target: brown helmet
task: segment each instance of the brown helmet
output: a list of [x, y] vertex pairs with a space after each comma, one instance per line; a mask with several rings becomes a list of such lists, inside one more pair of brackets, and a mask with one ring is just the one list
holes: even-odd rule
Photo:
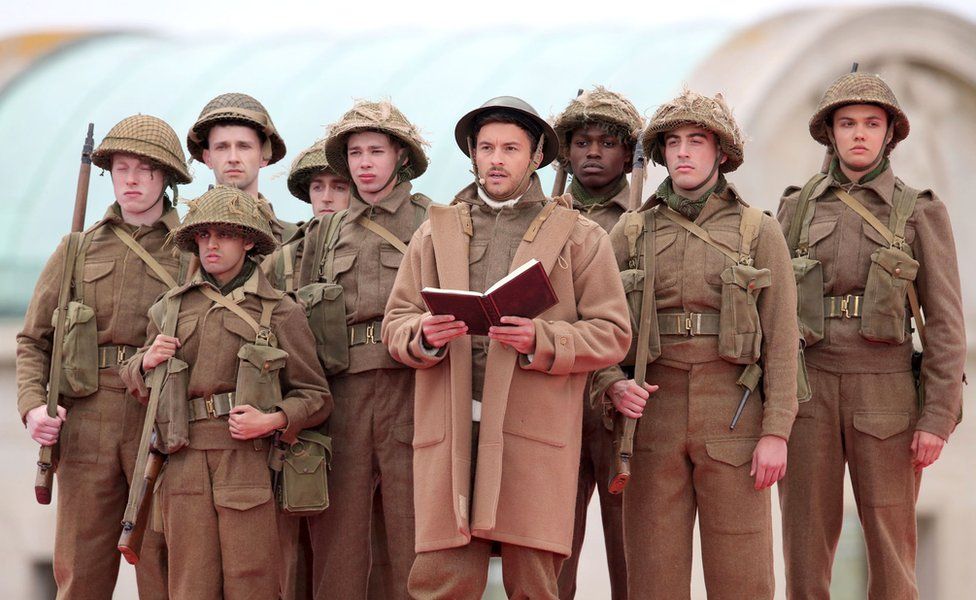
[[744, 137], [721, 93], [711, 98], [686, 89], [679, 96], [660, 106], [650, 120], [644, 132], [643, 141], [645, 154], [655, 163], [666, 166], [662, 143], [663, 134], [688, 125], [698, 126], [713, 132], [718, 137], [720, 149], [728, 159], [718, 168], [721, 173], [734, 172], [744, 161]]
[[290, 193], [295, 197], [306, 202], [310, 202], [309, 188], [312, 177], [321, 172], [326, 172], [338, 175], [330, 166], [325, 155], [325, 139], [317, 141], [311, 146], [300, 153], [292, 163], [288, 177], [287, 184]]
[[211, 226], [220, 226], [234, 228], [246, 239], [254, 243], [253, 253], [259, 255], [270, 254], [278, 246], [270, 227], [270, 221], [273, 215], [267, 202], [261, 199], [256, 199], [240, 189], [231, 186], [217, 185], [196, 199], [186, 202], [189, 209], [181, 224], [171, 235], [177, 247], [186, 252], [197, 253], [197, 246], [194, 235], [198, 229]]
[[871, 104], [879, 106], [887, 112], [893, 131], [893, 136], [886, 149], [887, 155], [897, 144], [908, 136], [910, 128], [908, 118], [901, 109], [891, 88], [876, 74], [856, 72], [846, 74], [835, 80], [826, 90], [809, 124], [810, 135], [818, 142], [828, 147], [832, 144], [827, 132], [831, 129], [833, 113], [840, 107], [855, 104]]
[[415, 179], [426, 171], [429, 163], [424, 148], [430, 144], [422, 137], [419, 130], [389, 100], [375, 101], [360, 100], [333, 125], [325, 140], [325, 153], [328, 164], [340, 176], [351, 179], [346, 154], [346, 144], [349, 136], [354, 133], [372, 131], [383, 133], [396, 139], [406, 147], [409, 157], [408, 168], [410, 172], [410, 178]]
[[473, 110], [464, 115], [457, 123], [455, 129], [455, 135], [456, 143], [465, 155], [470, 157], [468, 140], [474, 136], [473, 126], [476, 119], [483, 114], [497, 111], [510, 113], [518, 119], [523, 119], [535, 125], [539, 130], [543, 139], [543, 157], [537, 168], [544, 167], [557, 158], [559, 151], [559, 140], [551, 125], [537, 113], [533, 107], [522, 99], [511, 96], [500, 96], [489, 100], [480, 107]]
[[249, 95], [241, 93], [226, 93], [213, 98], [203, 109], [187, 135], [187, 146], [192, 157], [199, 161], [203, 162], [203, 151], [207, 146], [207, 137], [211, 128], [218, 123], [242, 124], [252, 127], [266, 137], [262, 154], [269, 164], [275, 163], [286, 155], [285, 143], [277, 131], [268, 112], [261, 103]]
[[585, 92], [572, 100], [564, 111], [555, 118], [554, 128], [560, 143], [559, 161], [571, 172], [569, 157], [569, 143], [573, 132], [579, 128], [591, 124], [597, 124], [606, 127], [608, 132], [621, 138], [622, 142], [632, 150], [636, 144], [643, 125], [643, 120], [634, 105], [622, 95], [608, 90], [601, 86], [596, 86], [593, 90]]
[[134, 115], [124, 119], [111, 128], [92, 155], [92, 163], [105, 170], [111, 170], [112, 155], [118, 152], [133, 154], [148, 160], [168, 173], [174, 182], [180, 184], [188, 184], [193, 180], [187, 169], [185, 156], [177, 134], [165, 121], [151, 115]]

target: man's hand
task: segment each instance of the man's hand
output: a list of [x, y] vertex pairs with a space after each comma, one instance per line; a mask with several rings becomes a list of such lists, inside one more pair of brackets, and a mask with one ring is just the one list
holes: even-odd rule
[[534, 321], [525, 317], [503, 316], [500, 321], [506, 326], [493, 326], [489, 328], [489, 338], [511, 347], [519, 353], [527, 356], [534, 353], [536, 344], [535, 339], [536, 334]]
[[432, 315], [428, 313], [423, 316], [421, 320], [421, 324], [422, 339], [423, 343], [432, 348], [440, 349], [452, 340], [467, 334], [468, 328], [464, 322], [455, 320], [454, 315]]
[[175, 337], [158, 334], [147, 351], [143, 356], [142, 367], [144, 374], [175, 355], [175, 351], [181, 346], [181, 342]]
[[787, 458], [787, 443], [785, 439], [774, 435], [766, 435], [761, 437], [755, 448], [751, 465], [750, 476], [755, 476], [755, 490], [761, 490], [766, 489], [781, 479], [786, 474]]
[[615, 381], [606, 392], [617, 411], [626, 417], [636, 419], [641, 417], [650, 394], [658, 390], [660, 386], [644, 383], [642, 387], [637, 385], [636, 381], [632, 379]]
[[58, 441], [61, 424], [66, 420], [66, 409], [62, 406], [57, 406], [57, 418], [52, 418], [47, 414], [47, 405], [42, 405], [30, 410], [26, 416], [26, 423], [29, 434], [32, 439], [44, 446], [52, 446]]
[[921, 473], [922, 470], [935, 462], [940, 456], [946, 441], [934, 434], [923, 431], [915, 431], [911, 445], [911, 449], [913, 453], [913, 463], [916, 473]]
[[283, 412], [277, 411], [270, 413], [265, 413], [250, 405], [243, 405], [232, 408], [229, 419], [229, 430], [233, 439], [240, 440], [247, 440], [264, 437], [276, 429], [284, 428], [287, 424], [287, 418]]

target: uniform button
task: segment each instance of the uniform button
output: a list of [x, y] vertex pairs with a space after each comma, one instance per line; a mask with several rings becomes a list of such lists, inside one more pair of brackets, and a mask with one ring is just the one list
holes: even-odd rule
[[901, 274], [901, 268], [899, 267], [894, 270], [894, 273], [896, 276]]
[[566, 337], [561, 337], [560, 340], [560, 344], [564, 346], [568, 344], [568, 341]]

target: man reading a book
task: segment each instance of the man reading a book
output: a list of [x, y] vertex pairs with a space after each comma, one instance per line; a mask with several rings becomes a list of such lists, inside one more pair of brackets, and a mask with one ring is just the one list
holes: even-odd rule
[[[630, 331], [626, 302], [607, 235], [598, 225], [545, 196], [535, 171], [555, 159], [559, 145], [553, 130], [528, 104], [517, 98], [500, 96], [463, 116], [454, 130], [460, 149], [472, 159], [476, 181], [459, 192], [451, 206], [431, 206], [430, 219], [415, 233], [399, 271], [383, 322], [383, 340], [395, 359], [416, 369], [414, 464], [417, 556], [407, 585], [412, 596], [427, 598], [480, 598], [486, 583], [489, 558], [493, 551], [501, 553], [505, 590], [510, 597], [556, 598], [559, 566], [571, 552], [583, 409], [582, 396], [588, 373], [622, 358], [629, 347]], [[431, 315], [420, 293], [423, 287], [483, 291], [532, 259], [539, 260], [558, 302], [536, 317], [505, 315], [483, 335], [469, 335], [467, 325], [450, 314]], [[534, 278], [524, 291], [527, 306], [546, 280]]]

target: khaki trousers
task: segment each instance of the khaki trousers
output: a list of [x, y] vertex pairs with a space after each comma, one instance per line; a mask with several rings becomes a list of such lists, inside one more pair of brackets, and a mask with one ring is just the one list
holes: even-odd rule
[[168, 542], [170, 562], [169, 589], [173, 600], [195, 599], [204, 600], [273, 599], [279, 596], [280, 544], [276, 518], [276, 505], [271, 488], [270, 474], [267, 464], [268, 444], [260, 440], [256, 442], [241, 442], [238, 449], [204, 450], [185, 448], [169, 456], [160, 491], [164, 532]]
[[311, 578], [311, 550], [306, 517], [293, 516], [283, 512], [278, 506], [277, 512], [281, 561], [279, 575], [281, 590], [281, 596], [283, 600], [308, 600], [312, 599]]
[[347, 600], [366, 598], [371, 564], [371, 522], [374, 517], [374, 493], [377, 488], [382, 492], [382, 518], [386, 536], [389, 561], [389, 598], [407, 598], [406, 583], [415, 554], [412, 459], [414, 374], [410, 369], [380, 369], [337, 377], [329, 382], [336, 405], [328, 423], [333, 442], [334, 454], [330, 478], [330, 507], [320, 515], [308, 519], [313, 553], [313, 573], [314, 595], [317, 600], [332, 598]]
[[579, 555], [584, 540], [588, 508], [594, 488], [598, 489], [612, 600], [626, 600], [627, 574], [622, 528], [623, 496], [610, 494], [607, 488], [613, 469], [613, 433], [604, 426], [602, 407], [593, 408], [585, 407], [583, 418], [582, 447], [578, 484], [572, 554], [564, 563], [558, 577], [559, 597], [563, 600], [570, 600], [575, 597]]
[[631, 479], [624, 493], [624, 531], [628, 573], [628, 593], [631, 598], [673, 600], [690, 598], [694, 522], [698, 513], [704, 578], [709, 599], [772, 599], [774, 587], [770, 491], [754, 491], [754, 480], [749, 474], [753, 452], [761, 431], [762, 404], [758, 393], [751, 396], [734, 432], [728, 427], [742, 396], [742, 388], [735, 383], [743, 367], [719, 360], [691, 366], [687, 371], [655, 363], [648, 366], [647, 381], [660, 386], [647, 405], [637, 429]]
[[[491, 541], [475, 537], [466, 546], [417, 554], [409, 579], [410, 597], [419, 600], [480, 600], [486, 588], [489, 563], [493, 545]], [[551, 552], [515, 545], [501, 543], [500, 547], [503, 583], [507, 596], [511, 599], [554, 600], [558, 597], [556, 578], [563, 556]]]
[[[111, 600], [116, 582], [121, 556], [117, 547], [145, 413], [145, 408], [125, 392], [116, 374], [102, 371], [100, 389], [92, 396], [74, 401], [60, 434], [61, 461], [57, 473], [57, 525], [55, 539], [54, 574], [60, 600]], [[162, 535], [147, 527], [136, 572], [139, 595], [142, 599], [167, 599], [166, 576], [166, 548]]]
[[911, 372], [876, 374], [835, 374], [809, 367], [809, 376], [813, 397], [800, 405], [789, 443], [789, 470], [780, 487], [788, 597], [799, 599], [828, 599], [832, 565], [842, 525], [844, 468], [847, 464], [866, 544], [868, 568], [868, 598], [893, 600], [918, 598], [915, 573], [917, 531], [915, 507], [921, 478], [913, 471], [911, 446], [917, 414], [916, 395]]
[[393, 595], [392, 583], [389, 572], [390, 561], [387, 549], [388, 542], [382, 516], [382, 492], [378, 490], [374, 495], [371, 543], [371, 566], [369, 578], [367, 597], [371, 600], [382, 600]]

